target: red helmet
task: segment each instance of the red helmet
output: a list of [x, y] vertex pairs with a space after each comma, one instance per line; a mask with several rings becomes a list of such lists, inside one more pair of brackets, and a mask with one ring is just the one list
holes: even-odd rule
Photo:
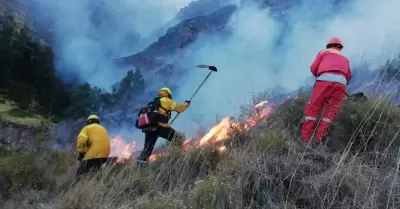
[[329, 40], [326, 47], [329, 48], [334, 47], [343, 48], [343, 45], [341, 40], [339, 39], [341, 38], [334, 37], [330, 39]]

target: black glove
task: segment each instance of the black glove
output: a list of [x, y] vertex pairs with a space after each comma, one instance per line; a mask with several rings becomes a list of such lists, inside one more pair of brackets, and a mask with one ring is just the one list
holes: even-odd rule
[[82, 161], [84, 157], [85, 153], [80, 152], [78, 156], [78, 160], [77, 158], [78, 161]]
[[190, 106], [191, 100], [186, 100], [185, 102], [189, 104]]

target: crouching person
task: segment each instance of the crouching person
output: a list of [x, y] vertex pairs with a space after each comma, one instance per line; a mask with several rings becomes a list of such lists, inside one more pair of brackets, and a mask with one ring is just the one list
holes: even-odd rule
[[98, 171], [101, 167], [106, 161], [110, 153], [110, 142], [107, 131], [100, 123], [98, 116], [94, 115], [90, 115], [87, 119], [87, 125], [82, 129], [77, 138], [77, 150], [79, 154], [78, 160], [81, 161], [76, 173], [78, 179], [90, 171]]

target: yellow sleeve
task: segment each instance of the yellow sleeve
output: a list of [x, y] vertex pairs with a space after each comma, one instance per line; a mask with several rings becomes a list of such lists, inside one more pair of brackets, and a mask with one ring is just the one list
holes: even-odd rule
[[77, 137], [77, 151], [80, 152], [84, 152], [82, 153], [86, 152], [87, 148], [87, 144], [88, 138], [87, 128], [85, 126], [81, 131]]
[[171, 106], [171, 110], [176, 112], [180, 113], [185, 111], [189, 105], [188, 103], [178, 104], [172, 100], [171, 99], [172, 103]]
[[169, 110], [174, 111], [180, 113], [185, 111], [189, 105], [188, 103], [178, 104], [171, 99], [163, 97], [160, 101], [163, 107]]

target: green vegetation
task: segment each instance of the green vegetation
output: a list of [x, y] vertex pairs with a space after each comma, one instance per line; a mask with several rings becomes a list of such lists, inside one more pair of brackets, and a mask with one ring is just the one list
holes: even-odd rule
[[[0, 183], [3, 187], [3, 208], [17, 208], [21, 207], [36, 208], [74, 209], [93, 208], [105, 209], [142, 208], [230, 208], [311, 208], [316, 209], [339, 208], [363, 208], [367, 209], [386, 208], [396, 208], [400, 206], [397, 200], [397, 192], [400, 188], [398, 173], [398, 137], [400, 122], [399, 118], [400, 109], [384, 100], [373, 100], [362, 103], [351, 101], [346, 101], [326, 143], [322, 146], [311, 148], [298, 139], [306, 97], [300, 95], [287, 101], [276, 109], [275, 113], [267, 120], [245, 133], [232, 133], [230, 138], [226, 141], [227, 150], [223, 153], [212, 147], [198, 149], [193, 148], [184, 152], [172, 146], [167, 147], [167, 154], [157, 159], [149, 169], [140, 170], [129, 163], [119, 166], [107, 166], [97, 176], [89, 176], [79, 184], [72, 185], [76, 156], [72, 153], [46, 151], [39, 155], [13, 151], [0, 151], [0, 165], [8, 164], [0, 168]], [[11, 197], [10, 192], [18, 195]]]
[[79, 86], [71, 92], [71, 102], [66, 111], [68, 113], [67, 117], [77, 118], [88, 115], [95, 112], [100, 112], [106, 109], [112, 108], [116, 105], [122, 102], [126, 101], [130, 101], [138, 95], [144, 92], [145, 87], [143, 78], [141, 72], [137, 69], [134, 73], [131, 69], [124, 78], [119, 82], [114, 85], [111, 93], [105, 91], [97, 87], [93, 87], [86, 83]]
[[[0, 30], [0, 55], [2, 58], [0, 61], [0, 112], [3, 119], [17, 123], [30, 124], [30, 123], [37, 124], [41, 117], [47, 118], [51, 117], [54, 122], [60, 119], [85, 117], [90, 113], [103, 111], [104, 109], [111, 108], [124, 101], [130, 100], [140, 94], [144, 91], [144, 81], [140, 71], [129, 70], [126, 76], [119, 82], [114, 85], [111, 93], [107, 92], [103, 89], [91, 86], [87, 83], [67, 88], [63, 81], [58, 77], [55, 69], [52, 48], [31, 38], [29, 29], [15, 21], [15, 24], [4, 28]], [[20, 122], [18, 118], [24, 118]]]
[[46, 120], [44, 117], [36, 113], [31, 110], [26, 110], [22, 109], [17, 105], [13, 102], [3, 97], [0, 97], [1, 98], [0, 103], [0, 119], [3, 121], [10, 122], [14, 124], [24, 125], [30, 127], [41, 127], [41, 126]]
[[50, 47], [36, 42], [31, 39], [28, 32], [25, 28], [18, 30], [14, 25], [0, 30], [0, 55], [3, 59], [0, 63], [0, 88], [5, 90], [7, 98], [15, 102], [20, 108], [25, 110], [29, 109], [34, 110], [42, 114], [49, 114], [50, 112], [54, 115], [61, 116], [64, 108], [68, 105], [68, 94], [61, 81], [56, 75], [53, 64], [53, 54]]
[[21, 194], [22, 196], [23, 191], [32, 190], [41, 190], [45, 189], [51, 191], [56, 188], [58, 179], [54, 177], [58, 175], [65, 175], [74, 161], [68, 156], [70, 156], [69, 152], [64, 151], [62, 152], [53, 150], [48, 148], [42, 147], [41, 152], [43, 153], [35, 153], [24, 150], [1, 148], [0, 146], [0, 201], [11, 197], [16, 194]]
[[35, 115], [35, 114], [26, 110], [23, 110], [15, 108], [10, 110], [9, 109], [8, 114], [14, 117], [34, 117]]
[[[37, 135], [34, 140], [39, 144], [39, 148], [31, 151], [0, 147], [0, 208], [106, 209], [145, 208], [237, 209], [248, 208], [294, 208], [323, 209], [334, 208], [353, 209], [400, 208], [398, 193], [400, 189], [400, 181], [398, 177], [399, 159], [400, 108], [383, 99], [377, 99], [364, 102], [346, 101], [342, 108], [342, 112], [330, 132], [330, 136], [324, 145], [311, 148], [298, 139], [307, 97], [301, 95], [286, 101], [265, 121], [245, 133], [232, 132], [225, 144], [227, 150], [220, 153], [216, 147], [194, 148], [184, 152], [173, 146], [168, 146], [165, 155], [157, 159], [149, 169], [139, 169], [130, 164], [105, 167], [98, 175], [88, 177], [78, 184], [73, 184], [77, 162], [74, 150], [62, 151], [53, 150], [43, 136]], [[44, 127], [49, 119], [80, 118], [94, 112], [100, 112], [132, 99], [143, 92], [145, 85], [140, 70], [128, 71], [126, 76], [109, 92], [86, 83], [67, 89], [61, 80], [56, 76], [52, 50], [47, 46], [34, 41], [30, 38], [28, 30], [20, 25], [7, 27], [0, 30], [0, 120], [24, 125]], [[386, 79], [398, 79], [398, 62], [387, 62]]]

